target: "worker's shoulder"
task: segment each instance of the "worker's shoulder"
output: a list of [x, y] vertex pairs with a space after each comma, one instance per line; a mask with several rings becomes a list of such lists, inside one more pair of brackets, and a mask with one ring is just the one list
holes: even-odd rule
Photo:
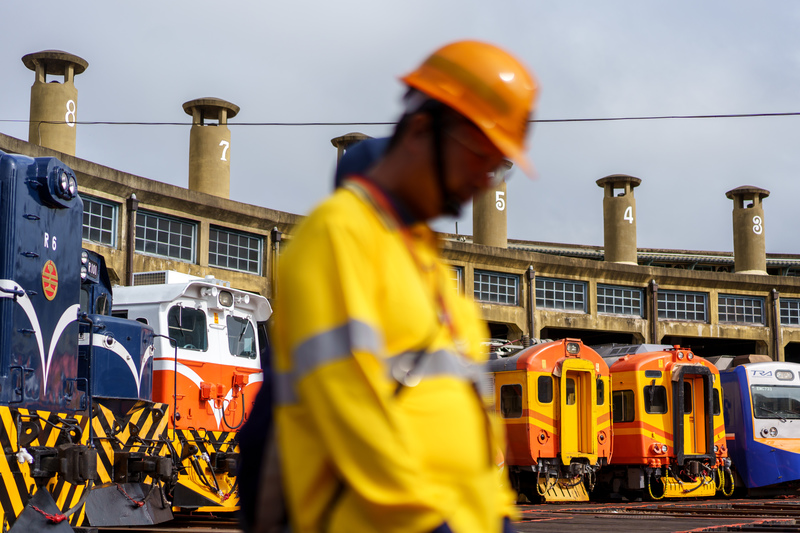
[[357, 195], [346, 189], [339, 189], [317, 206], [309, 215], [305, 225], [313, 227], [325, 227], [329, 229], [367, 231], [371, 228], [377, 228], [382, 222], [372, 206]]

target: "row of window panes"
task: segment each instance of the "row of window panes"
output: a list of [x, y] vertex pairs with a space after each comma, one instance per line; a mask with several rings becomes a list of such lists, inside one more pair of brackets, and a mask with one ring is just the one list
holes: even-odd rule
[[[502, 385], [500, 392], [500, 410], [502, 418], [520, 418], [523, 413], [522, 385], [516, 384]], [[537, 399], [539, 404], [550, 404], [553, 400], [553, 378], [550, 376], [540, 376], [537, 381]], [[566, 378], [565, 389], [566, 396], [564, 402], [568, 405], [573, 405], [577, 403], [576, 383], [573, 378]], [[605, 404], [605, 387], [604, 382], [600, 379], [596, 379], [596, 403], [601, 406]]]
[[760, 324], [764, 324], [764, 299], [757, 297], [751, 297], [735, 295], [719, 295], [718, 303], [719, 321], [724, 322]]
[[518, 305], [518, 296], [519, 276], [516, 275], [494, 272], [474, 270], [474, 298], [476, 301], [510, 305]]
[[[633, 390], [612, 391], [612, 414], [614, 423], [635, 421], [635, 399]], [[666, 387], [659, 385], [648, 385], [643, 388], [644, 407], [647, 414], [667, 414], [669, 410]], [[683, 382], [683, 414], [691, 414], [693, 409], [694, 397], [691, 383]], [[713, 388], [713, 398], [712, 413], [715, 417], [721, 413], [721, 405], [719, 391]]]
[[[141, 210], [137, 212], [135, 251], [193, 262], [195, 258], [197, 223], [147, 211]], [[263, 239], [258, 236], [211, 226], [209, 234], [209, 266], [260, 274], [262, 269]], [[84, 205], [83, 224], [83, 239], [112, 247], [116, 245], [116, 235], [118, 204], [87, 196], [81, 196]]]
[[800, 299], [790, 299], [780, 298], [780, 319], [781, 325], [792, 326], [800, 326]]

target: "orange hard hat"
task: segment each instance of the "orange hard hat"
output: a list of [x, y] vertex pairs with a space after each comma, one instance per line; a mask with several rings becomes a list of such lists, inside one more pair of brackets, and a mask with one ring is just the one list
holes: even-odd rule
[[476, 124], [479, 128], [503, 155], [515, 163], [527, 174], [532, 175], [532, 166], [525, 153], [525, 139], [538, 91], [537, 83], [523, 64], [503, 49], [487, 43], [476, 41], [459, 41], [447, 45], [434, 52], [415, 70], [402, 78], [407, 85], [448, 106]]

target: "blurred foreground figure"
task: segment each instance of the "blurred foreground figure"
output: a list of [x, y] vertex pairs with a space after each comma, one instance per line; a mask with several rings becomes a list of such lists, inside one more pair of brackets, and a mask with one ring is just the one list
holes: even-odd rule
[[304, 221], [289, 243], [281, 262], [273, 332], [276, 433], [285, 494], [292, 532], [490, 533], [510, 530], [508, 518], [514, 516], [514, 496], [494, 463], [496, 452], [505, 448], [501, 429], [488, 414], [476, 386], [485, 354], [480, 344], [488, 335], [473, 303], [454, 289], [452, 271], [440, 260], [437, 239], [425, 222], [441, 215], [457, 215], [462, 204], [490, 185], [495, 171], [507, 158], [529, 172], [524, 140], [538, 87], [530, 74], [515, 58], [495, 46], [466, 40], [442, 47], [402, 81], [409, 87], [403, 115], [381, 158], [361, 175], [352, 175]]

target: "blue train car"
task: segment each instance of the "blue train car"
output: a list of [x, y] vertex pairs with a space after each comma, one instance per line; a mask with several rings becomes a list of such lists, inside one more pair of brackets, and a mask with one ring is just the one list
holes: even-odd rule
[[[81, 308], [87, 315], [87, 320], [82, 324], [79, 342], [81, 346], [80, 373], [82, 384], [91, 384], [91, 394], [94, 400], [101, 398], [138, 401], [151, 401], [154, 346], [154, 332], [152, 327], [141, 322], [111, 316], [113, 296], [104, 258], [95, 252], [83, 249], [81, 257]], [[125, 409], [128, 402], [109, 403], [119, 415]]]
[[727, 447], [737, 473], [750, 495], [757, 495], [800, 486], [800, 364], [781, 362], [760, 362], [744, 364], [722, 371], [720, 375], [724, 394], [724, 411]]
[[75, 173], [54, 157], [33, 158], [0, 152], [0, 445], [5, 453], [0, 454], [0, 528], [13, 533], [33, 531], [71, 531], [70, 526], [151, 524], [172, 517], [161, 491], [152, 490], [175, 476], [174, 460], [157, 453], [165, 437], [169, 406], [149, 401], [152, 391], [153, 331], [148, 325], [109, 317], [111, 289], [100, 255], [81, 252], [83, 209]]
[[0, 520], [5, 528], [33, 531], [42, 519], [42, 513], [68, 515], [70, 525], [82, 522], [81, 498], [96, 471], [96, 454], [87, 441], [86, 395], [78, 386], [78, 348], [82, 201], [78, 195], [76, 177], [71, 170], [55, 158], [33, 158], [0, 152], [0, 444], [6, 452], [0, 456], [0, 469], [3, 473], [0, 489]]

